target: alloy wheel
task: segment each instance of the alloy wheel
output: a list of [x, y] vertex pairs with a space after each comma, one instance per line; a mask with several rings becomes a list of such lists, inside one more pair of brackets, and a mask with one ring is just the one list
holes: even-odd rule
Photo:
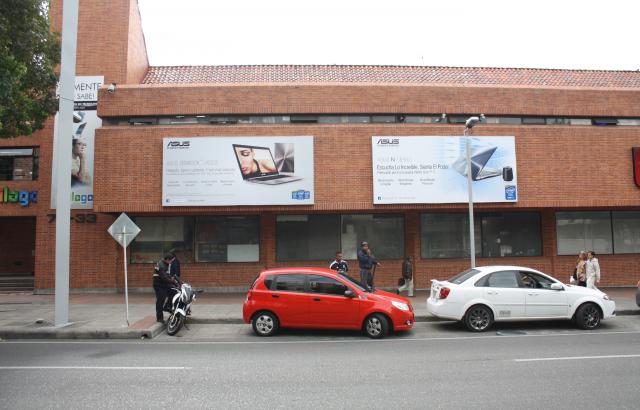
[[378, 318], [376, 317], [372, 317], [367, 320], [366, 329], [368, 334], [375, 337], [379, 336], [382, 332], [382, 324]]
[[591, 329], [597, 327], [600, 321], [600, 314], [597, 308], [592, 305], [588, 305], [584, 310], [584, 314], [583, 318], [584, 326]]
[[490, 321], [490, 317], [488, 312], [483, 308], [475, 308], [470, 312], [469, 319], [469, 323], [472, 328], [479, 331], [486, 329], [489, 325]]

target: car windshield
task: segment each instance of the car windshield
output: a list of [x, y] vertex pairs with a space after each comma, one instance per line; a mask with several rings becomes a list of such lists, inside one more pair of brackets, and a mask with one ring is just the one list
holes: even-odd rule
[[346, 274], [342, 272], [340, 272], [339, 275], [341, 277], [344, 279], [345, 279], [362, 291], [368, 291], [360, 281], [354, 279]]
[[452, 277], [447, 280], [448, 282], [456, 284], [460, 284], [477, 274], [481, 272], [480, 271], [476, 269], [470, 269], [459, 273]]

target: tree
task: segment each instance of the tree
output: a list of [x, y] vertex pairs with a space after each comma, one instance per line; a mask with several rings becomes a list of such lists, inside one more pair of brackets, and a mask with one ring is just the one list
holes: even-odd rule
[[41, 0], [0, 0], [0, 138], [9, 138], [30, 134], [43, 127], [45, 120], [57, 110], [56, 88], [57, 76], [54, 70], [60, 59], [60, 47], [58, 36], [50, 31], [48, 12], [48, 2]]

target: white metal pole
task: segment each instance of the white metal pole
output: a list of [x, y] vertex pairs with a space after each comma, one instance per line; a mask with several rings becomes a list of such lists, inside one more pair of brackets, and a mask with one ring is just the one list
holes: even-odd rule
[[127, 255], [126, 248], [127, 250], [126, 241], [126, 227], [123, 227], [123, 242], [122, 242], [124, 257], [124, 272], [125, 294], [126, 317], [127, 326], [130, 326], [129, 320], [129, 316], [128, 293], [128, 272], [127, 259]]
[[472, 184], [473, 182], [472, 177], [471, 154], [471, 143], [470, 138], [467, 134], [468, 130], [465, 126], [464, 134], [466, 141], [466, 152], [467, 172], [468, 194], [469, 229], [470, 249], [471, 268], [476, 268], [475, 253], [475, 243], [474, 220], [473, 199]]
[[69, 277], [70, 231], [71, 160], [72, 144], [73, 120], [75, 80], [76, 50], [77, 34], [78, 6], [79, 0], [65, 0], [63, 6], [62, 42], [60, 74], [58, 130], [56, 145], [56, 156], [53, 160], [57, 168], [56, 195], [56, 239], [55, 262], [55, 327], [66, 326], [69, 322]]

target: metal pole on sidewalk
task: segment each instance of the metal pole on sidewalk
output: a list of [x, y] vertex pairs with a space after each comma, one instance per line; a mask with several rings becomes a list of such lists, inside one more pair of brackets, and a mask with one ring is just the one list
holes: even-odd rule
[[127, 257], [126, 235], [126, 225], [123, 229], [123, 241], [124, 265], [124, 271], [125, 291], [125, 295], [126, 317], [126, 321], [128, 326], [130, 326], [129, 317], [128, 291], [128, 274]]
[[464, 134], [466, 141], [466, 152], [467, 174], [468, 196], [469, 231], [470, 249], [470, 254], [471, 268], [476, 268], [475, 253], [475, 236], [473, 200], [472, 177], [471, 154], [471, 145], [470, 138], [467, 134], [469, 128], [465, 127]]
[[56, 167], [57, 176], [56, 187], [56, 223], [55, 278], [55, 326], [60, 327], [69, 324], [69, 267], [70, 245], [70, 226], [71, 162], [75, 77], [78, 7], [79, 0], [65, 0], [63, 6], [62, 42], [59, 96], [58, 137], [56, 143], [56, 156], [53, 160]]

